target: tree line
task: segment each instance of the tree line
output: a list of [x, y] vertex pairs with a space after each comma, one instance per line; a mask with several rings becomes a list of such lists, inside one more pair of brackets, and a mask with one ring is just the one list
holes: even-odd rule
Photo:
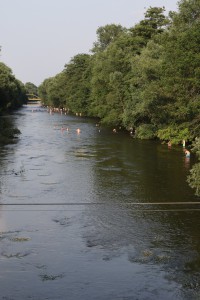
[[[200, 124], [200, 0], [182, 0], [177, 3], [178, 12], [170, 12], [166, 16], [164, 7], [151, 7], [147, 9], [143, 20], [131, 28], [125, 28], [120, 25], [112, 24], [100, 27], [96, 30], [97, 38], [89, 54], [82, 53], [74, 56], [64, 67], [63, 71], [53, 77], [45, 79], [39, 87], [39, 94], [45, 105], [65, 108], [72, 113], [80, 113], [87, 116], [98, 117], [101, 123], [112, 126], [118, 126], [128, 130], [137, 138], [146, 139], [159, 139], [163, 141], [170, 141], [174, 144], [180, 144], [184, 138], [188, 143], [193, 143], [193, 147], [199, 155], [200, 147], [199, 138]], [[198, 195], [200, 195], [200, 162], [191, 171], [191, 175], [188, 180], [190, 185], [196, 189]]]
[[[0, 62], [0, 144], [4, 143], [3, 144], [11, 142], [16, 135], [20, 133], [18, 129], [13, 127], [11, 120], [2, 116], [3, 115], [8, 112], [19, 107], [24, 103], [26, 102], [26, 93], [24, 85], [22, 82], [15, 78], [10, 68], [2, 62]], [[0, 50], [1, 52], [1, 47]]]
[[63, 71], [53, 77], [45, 79], [39, 87], [39, 94], [45, 105], [67, 108], [70, 112], [99, 118], [102, 124], [122, 127], [133, 132], [135, 137], [145, 139], [158, 138], [162, 140], [171, 140], [173, 144], [178, 144], [184, 139], [190, 141], [199, 136], [200, 124], [200, 86], [199, 82], [200, 76], [200, 24], [199, 20], [200, 14], [200, 0], [181, 0], [178, 6], [178, 12], [170, 12], [166, 17], [164, 7], [150, 7], [146, 12], [143, 20], [133, 27], [127, 29], [119, 25], [112, 24], [97, 28], [97, 39], [94, 43], [90, 54], [77, 54], [65, 66]]
[[[0, 62], [0, 115], [5, 114], [3, 113], [9, 112], [20, 107], [24, 104], [26, 104], [28, 99], [27, 94], [33, 94], [37, 95], [38, 93], [38, 88], [33, 83], [29, 82], [28, 82], [24, 84], [13, 75], [12, 69], [2, 62]], [[1, 52], [1, 48], [0, 46], [0, 50]]]
[[11, 69], [6, 65], [2, 62], [0, 62], [0, 114], [1, 114], [5, 112], [10, 111], [19, 107], [23, 104], [26, 103], [27, 98], [26, 95], [26, 91], [23, 83], [17, 79], [16, 78], [13, 74]]
[[[37, 87], [32, 83], [28, 82], [24, 84], [13, 75], [12, 69], [8, 67], [4, 62], [0, 62], [0, 143], [7, 143], [11, 142], [16, 135], [20, 133], [18, 129], [13, 127], [10, 119], [5, 118], [5, 113], [6, 114], [20, 107], [24, 104], [26, 104], [28, 99], [27, 94], [33, 94], [37, 95]], [[0, 49], [1, 52], [1, 46]]]

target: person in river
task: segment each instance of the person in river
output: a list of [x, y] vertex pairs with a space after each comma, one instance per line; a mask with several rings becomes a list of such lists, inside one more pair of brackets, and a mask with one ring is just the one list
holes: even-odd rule
[[168, 148], [171, 148], [172, 144], [171, 141], [168, 141]]
[[185, 155], [188, 159], [190, 156], [190, 151], [186, 149], [185, 151]]

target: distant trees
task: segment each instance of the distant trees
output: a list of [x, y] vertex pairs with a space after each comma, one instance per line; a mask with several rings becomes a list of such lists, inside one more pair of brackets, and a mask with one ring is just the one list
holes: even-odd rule
[[27, 101], [26, 93], [23, 83], [18, 80], [15, 77], [12, 73], [12, 70], [4, 64], [5, 63], [0, 62], [0, 113], [4, 111], [7, 111], [19, 107], [24, 103]]
[[25, 83], [25, 89], [27, 94], [32, 94], [37, 96], [38, 94], [38, 90], [37, 86], [30, 82], [26, 82], [28, 83]]
[[65, 65], [65, 69], [54, 77], [46, 79], [38, 88], [39, 94], [44, 104], [46, 105], [58, 107], [66, 107], [70, 111], [75, 114], [77, 112], [88, 115], [90, 91], [91, 69], [90, 62], [91, 64], [91, 56], [87, 54], [79, 54], [74, 56], [69, 63]]
[[65, 78], [65, 87], [64, 89], [65, 93], [65, 97], [64, 101], [65, 105], [70, 111], [74, 113], [78, 112], [84, 114], [88, 114], [89, 104], [90, 91], [91, 69], [90, 62], [91, 64], [91, 59], [90, 55], [86, 54], [79, 54], [74, 56], [69, 63], [65, 65], [65, 70], [64, 68], [62, 80]]
[[[14, 75], [12, 74], [12, 70], [4, 64], [5, 63], [0, 62], [0, 115], [5, 112], [8, 111], [12, 110], [19, 107], [24, 103], [26, 102], [26, 94], [24, 86], [20, 81], [16, 79]], [[16, 135], [20, 133], [18, 129], [13, 127], [12, 123], [6, 118], [0, 117], [0, 144], [5, 143], [10, 143]]]
[[[25, 88], [23, 84], [23, 83], [16, 79], [12, 72], [12, 70], [7, 66], [4, 63], [0, 62], [0, 117], [0, 144], [8, 143], [12, 142], [13, 138], [21, 132], [16, 128], [14, 128], [12, 122], [8, 119], [1, 116], [4, 113], [12, 110], [19, 107], [27, 101], [26, 92]], [[1, 51], [1, 46], [0, 49]]]

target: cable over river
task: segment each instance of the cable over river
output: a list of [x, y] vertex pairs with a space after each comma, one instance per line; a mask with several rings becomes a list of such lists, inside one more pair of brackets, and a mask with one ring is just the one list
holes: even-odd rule
[[186, 159], [180, 146], [170, 148], [158, 142], [134, 140], [127, 133], [121, 132], [114, 133], [111, 129], [98, 127], [93, 120], [58, 113], [50, 114], [43, 108], [38, 105], [27, 105], [10, 116], [14, 125], [22, 132], [15, 144], [0, 147], [0, 299], [9, 300], [33, 299], [38, 300], [136, 300], [161, 300], [200, 299], [200, 199], [194, 196], [194, 191], [189, 188], [186, 179], [195, 158]]

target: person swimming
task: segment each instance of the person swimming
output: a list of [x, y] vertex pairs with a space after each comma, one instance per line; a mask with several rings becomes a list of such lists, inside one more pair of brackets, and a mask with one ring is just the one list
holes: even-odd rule
[[186, 149], [185, 151], [185, 155], [188, 159], [190, 156], [190, 151]]
[[168, 144], [168, 148], [171, 148], [172, 144], [171, 141], [168, 141], [167, 146]]

